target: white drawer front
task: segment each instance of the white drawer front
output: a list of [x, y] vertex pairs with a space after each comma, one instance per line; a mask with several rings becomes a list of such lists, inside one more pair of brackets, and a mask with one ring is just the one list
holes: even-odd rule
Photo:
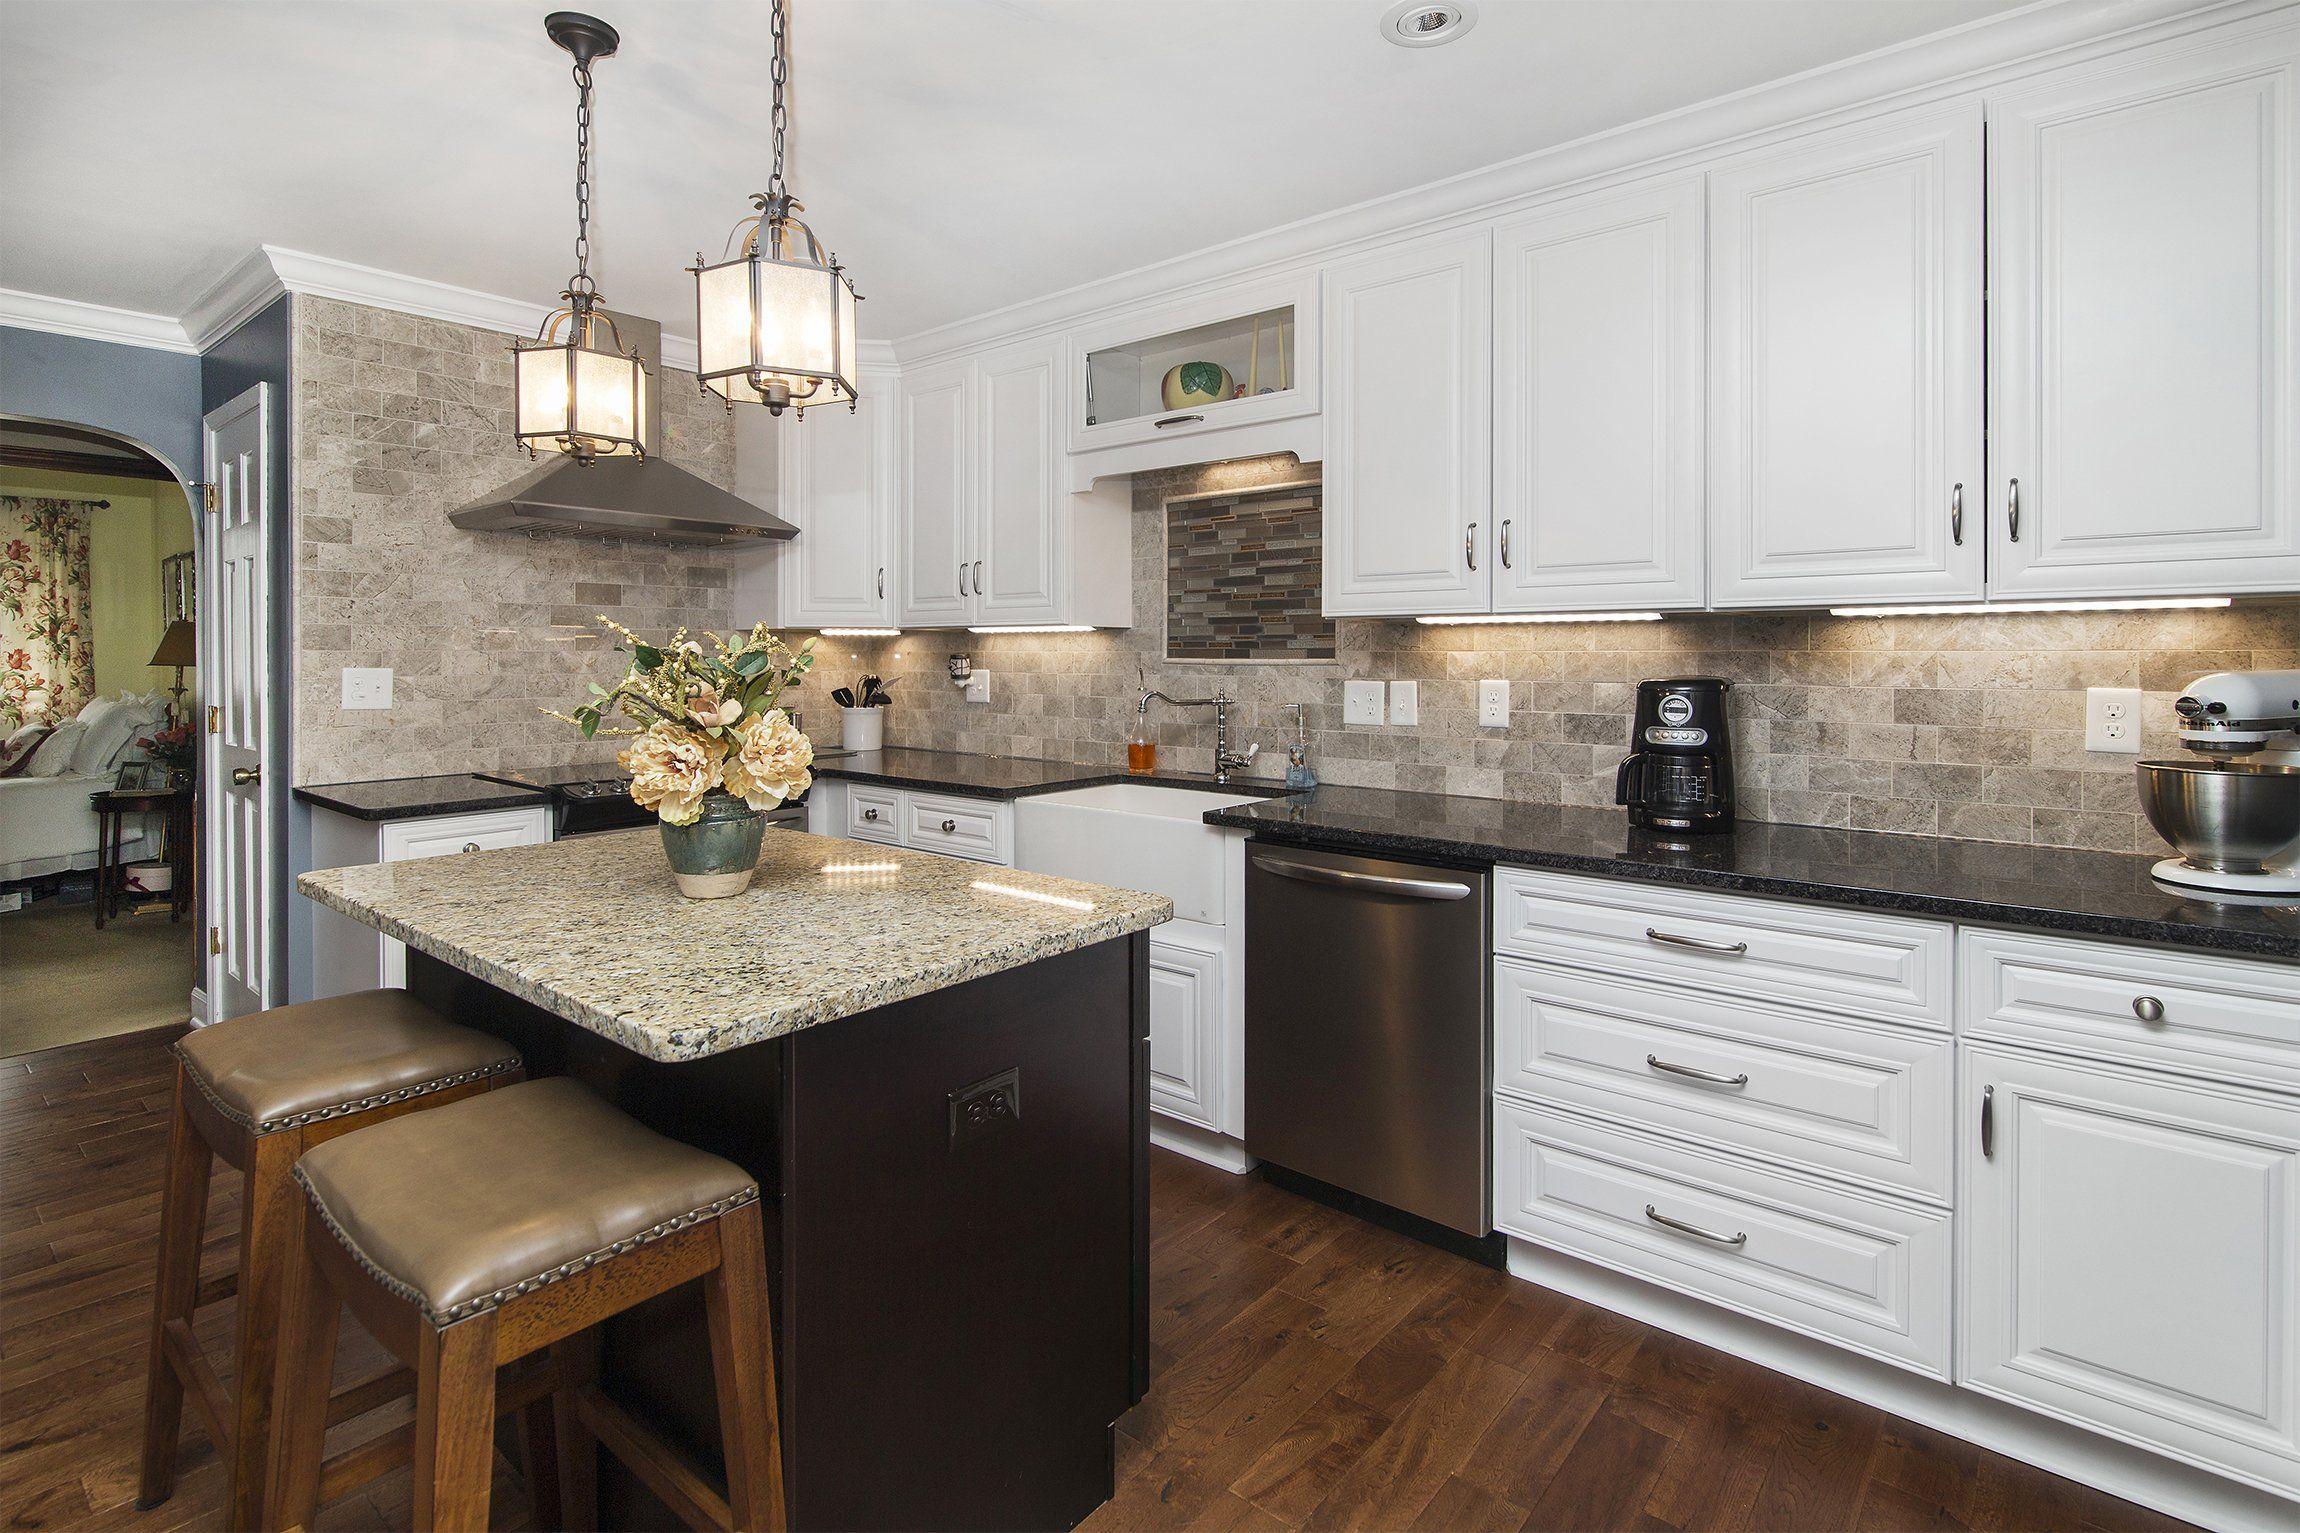
[[911, 848], [980, 861], [1003, 863], [1011, 861], [1004, 806], [993, 802], [910, 793], [903, 814], [903, 844]]
[[898, 790], [849, 783], [846, 792], [847, 810], [845, 834], [850, 838], [898, 844], [902, 841], [902, 818], [904, 795]]
[[545, 842], [551, 839], [549, 809], [540, 807], [435, 817], [386, 823], [378, 844], [381, 861], [392, 862]]
[[1951, 1012], [1952, 929], [1948, 924], [1753, 898], [1516, 869], [1501, 869], [1495, 886], [1495, 947], [1504, 954], [1685, 984], [1726, 993], [1947, 1029]]
[[1962, 1033], [2125, 1060], [2194, 1075], [2300, 1092], [2300, 967], [2201, 956], [2101, 942], [1968, 929], [1961, 934], [1965, 1000], [1960, 1026]]
[[1883, 1024], [1778, 1011], [1660, 987], [1503, 959], [1495, 961], [1496, 1090], [1577, 1107], [1651, 1130], [1744, 1149], [1819, 1174], [1844, 1177], [1947, 1204], [1953, 1181], [1953, 1046], [1950, 1038]]
[[1950, 1216], [1755, 1168], [1565, 1115], [1498, 1100], [1495, 1106], [1495, 1224], [1509, 1233], [1938, 1378], [1950, 1375]]

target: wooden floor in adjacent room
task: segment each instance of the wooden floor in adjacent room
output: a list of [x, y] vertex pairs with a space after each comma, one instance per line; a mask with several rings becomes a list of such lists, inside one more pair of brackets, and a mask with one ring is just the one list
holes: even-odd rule
[[[1160, 1152], [1153, 1177], [1153, 1394], [1122, 1422], [1120, 1492], [1084, 1530], [1329, 1528], [1467, 1530], [1865, 1529], [2166, 1530], [2179, 1523], [1673, 1336], [1473, 1265], [1270, 1187]], [[0, 1515], [8, 1528], [192, 1529], [221, 1527], [222, 1469], [196, 1426], [189, 1428], [177, 1495], [149, 1514], [132, 1507], [172, 1028], [0, 1061]], [[406, 1470], [327, 1507], [322, 1530], [405, 1528], [410, 1510]], [[209, 1271], [222, 1270], [236, 1246], [237, 1189], [220, 1173], [212, 1198]], [[526, 1527], [526, 1501], [508, 1470], [498, 1481], [496, 1527]], [[230, 1305], [217, 1306], [200, 1325], [212, 1358], [227, 1362]], [[371, 1370], [381, 1357], [346, 1327], [345, 1372]]]

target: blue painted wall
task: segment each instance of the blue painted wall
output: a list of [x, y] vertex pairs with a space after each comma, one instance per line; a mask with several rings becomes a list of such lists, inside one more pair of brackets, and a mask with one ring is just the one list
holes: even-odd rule
[[200, 429], [203, 358], [187, 354], [0, 326], [0, 414], [89, 426], [123, 435], [152, 451], [188, 484], [200, 478]]

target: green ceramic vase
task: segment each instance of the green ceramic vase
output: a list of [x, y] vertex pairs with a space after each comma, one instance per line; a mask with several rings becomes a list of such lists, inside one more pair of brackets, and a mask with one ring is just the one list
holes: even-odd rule
[[761, 849], [765, 822], [764, 812], [750, 807], [743, 799], [715, 791], [702, 799], [698, 819], [685, 827], [664, 822], [660, 827], [664, 847], [680, 893], [691, 899], [725, 898], [743, 893], [753, 877]]

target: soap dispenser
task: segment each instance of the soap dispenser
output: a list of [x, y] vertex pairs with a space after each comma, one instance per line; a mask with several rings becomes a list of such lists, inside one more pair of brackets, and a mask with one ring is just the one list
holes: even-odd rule
[[1305, 705], [1298, 702], [1290, 706], [1296, 714], [1297, 726], [1297, 742], [1287, 747], [1286, 785], [1289, 790], [1304, 791], [1317, 787], [1317, 779], [1308, 762]]

